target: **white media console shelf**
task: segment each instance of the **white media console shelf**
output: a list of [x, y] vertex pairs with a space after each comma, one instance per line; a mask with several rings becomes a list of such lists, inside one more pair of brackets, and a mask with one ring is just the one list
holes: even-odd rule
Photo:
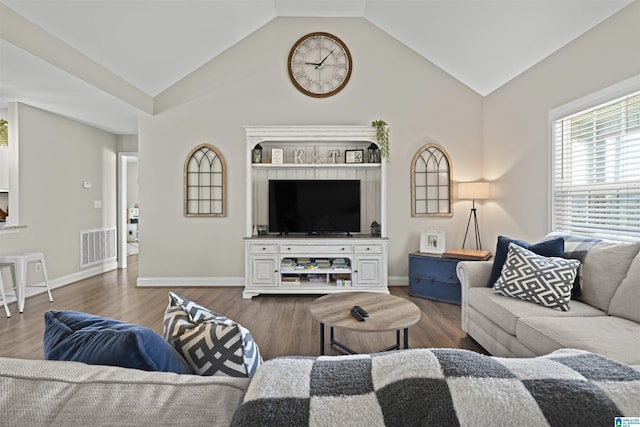
[[[317, 294], [348, 291], [370, 291], [388, 293], [387, 280], [386, 160], [372, 161], [367, 156], [368, 148], [378, 145], [374, 128], [370, 126], [246, 126], [246, 216], [245, 239], [245, 283], [244, 298], [250, 298], [259, 294]], [[268, 225], [268, 198], [269, 180], [334, 180], [338, 179], [359, 180], [361, 184], [361, 231], [353, 236], [310, 236], [270, 234], [255, 236], [255, 229]], [[347, 152], [360, 151], [365, 156], [356, 163], [347, 162]], [[379, 237], [370, 235], [370, 226], [375, 220], [380, 226]], [[260, 162], [253, 158], [254, 150], [257, 146], [261, 148]], [[274, 161], [274, 150], [279, 151], [279, 162]]]
[[259, 294], [317, 294], [347, 291], [367, 291], [389, 293], [387, 285], [387, 238], [355, 235], [351, 237], [336, 238], [332, 237], [258, 237], [245, 239], [245, 259], [246, 283], [242, 298], [250, 298]]

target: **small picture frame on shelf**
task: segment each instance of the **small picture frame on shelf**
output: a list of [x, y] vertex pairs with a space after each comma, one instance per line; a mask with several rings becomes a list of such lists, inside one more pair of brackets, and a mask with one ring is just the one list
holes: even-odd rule
[[280, 148], [272, 148], [271, 153], [271, 162], [272, 164], [281, 165], [284, 163], [284, 150]]
[[445, 250], [445, 235], [444, 231], [434, 230], [426, 230], [421, 232], [420, 245], [420, 252], [424, 253], [439, 254], [443, 254]]
[[364, 150], [360, 149], [355, 149], [357, 150], [345, 150], [345, 163], [363, 163], [364, 161]]

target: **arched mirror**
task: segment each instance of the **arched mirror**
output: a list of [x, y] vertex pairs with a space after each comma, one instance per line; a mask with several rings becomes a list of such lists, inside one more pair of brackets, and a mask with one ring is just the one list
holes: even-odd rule
[[446, 151], [437, 144], [427, 144], [417, 151], [413, 158], [411, 166], [411, 205], [413, 217], [432, 216], [452, 216], [452, 178], [451, 161]]
[[214, 146], [207, 144], [201, 144], [192, 150], [187, 157], [184, 166], [184, 216], [215, 216], [222, 217], [226, 215], [225, 204], [225, 172], [226, 168], [224, 158]]

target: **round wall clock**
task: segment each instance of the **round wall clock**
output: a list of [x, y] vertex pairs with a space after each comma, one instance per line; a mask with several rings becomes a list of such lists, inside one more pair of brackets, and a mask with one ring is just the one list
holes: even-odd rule
[[326, 97], [336, 94], [345, 87], [349, 80], [352, 70], [352, 60], [350, 52], [344, 43], [337, 37], [331, 34], [323, 32], [313, 32], [302, 37], [292, 46], [288, 60], [288, 71], [291, 80], [297, 89], [309, 96], [316, 97]]

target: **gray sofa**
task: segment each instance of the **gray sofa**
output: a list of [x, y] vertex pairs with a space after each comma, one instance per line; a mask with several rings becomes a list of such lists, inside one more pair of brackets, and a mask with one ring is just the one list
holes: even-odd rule
[[410, 349], [369, 355], [327, 356], [315, 358], [285, 357], [268, 360], [258, 368], [252, 379], [167, 373], [72, 362], [26, 360], [0, 358], [0, 425], [37, 427], [62, 426], [231, 426], [238, 427], [260, 426], [417, 425], [505, 426], [518, 425], [611, 425], [616, 417], [640, 414], [640, 371], [594, 354], [572, 349], [564, 349], [545, 356], [524, 359], [498, 358], [458, 349]]
[[582, 266], [582, 291], [580, 296], [571, 300], [568, 311], [561, 311], [517, 299], [496, 294], [487, 284], [493, 261], [461, 261], [456, 268], [461, 283], [462, 297], [462, 329], [493, 355], [505, 357], [531, 357], [546, 354], [561, 348], [575, 348], [590, 351], [630, 365], [640, 366], [640, 254], [640, 243], [625, 243], [599, 242], [592, 246], [584, 256]]

